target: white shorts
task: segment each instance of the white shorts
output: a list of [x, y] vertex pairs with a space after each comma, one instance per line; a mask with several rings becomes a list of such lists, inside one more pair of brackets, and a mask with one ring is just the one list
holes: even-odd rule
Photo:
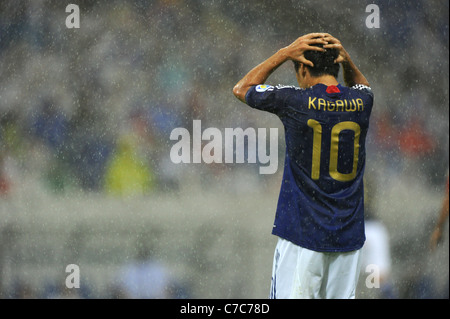
[[270, 299], [354, 299], [356, 286], [360, 273], [360, 250], [348, 252], [318, 252], [306, 249], [280, 238], [277, 244], [274, 255]]

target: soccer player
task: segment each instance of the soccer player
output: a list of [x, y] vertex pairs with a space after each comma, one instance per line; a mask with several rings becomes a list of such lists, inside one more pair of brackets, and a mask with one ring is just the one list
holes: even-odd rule
[[[286, 154], [282, 182], [272, 234], [279, 237], [274, 255], [270, 298], [333, 298], [340, 299], [355, 298], [355, 291], [360, 269], [360, 250], [365, 241], [364, 224], [364, 200], [363, 177], [365, 165], [365, 142], [373, 101], [373, 94], [366, 79], [356, 66], [338, 39], [326, 33], [311, 33], [299, 38], [254, 68], [235, 85], [233, 92], [238, 99], [254, 108], [276, 114], [282, 120], [285, 130]], [[299, 88], [290, 86], [273, 86], [264, 84], [271, 73], [288, 60], [293, 61]], [[343, 76], [346, 86], [339, 84], [337, 79], [341, 64], [343, 69]]]

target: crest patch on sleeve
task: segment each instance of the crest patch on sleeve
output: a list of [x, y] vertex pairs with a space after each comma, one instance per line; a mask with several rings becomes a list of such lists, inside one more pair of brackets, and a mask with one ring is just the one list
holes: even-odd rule
[[255, 89], [258, 92], [264, 92], [270, 89], [271, 88], [273, 88], [273, 86], [267, 85], [257, 85]]

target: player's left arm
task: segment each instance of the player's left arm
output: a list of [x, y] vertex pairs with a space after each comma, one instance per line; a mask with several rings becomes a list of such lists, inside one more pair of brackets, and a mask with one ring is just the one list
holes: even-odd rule
[[246, 103], [246, 95], [249, 89], [253, 86], [261, 84], [264, 84], [268, 77], [281, 65], [288, 60], [295, 60], [311, 66], [313, 67], [313, 63], [304, 57], [304, 51], [311, 50], [324, 51], [324, 49], [311, 45], [314, 44], [325, 44], [329, 43], [322, 39], [327, 35], [322, 33], [310, 33], [299, 38], [288, 46], [281, 49], [269, 58], [254, 68], [243, 77], [233, 88], [233, 92], [236, 97], [243, 102]]
[[323, 46], [326, 49], [338, 49], [339, 54], [334, 63], [341, 63], [343, 68], [343, 73], [344, 81], [347, 86], [352, 87], [355, 85], [363, 85], [369, 87], [371, 86], [368, 81], [352, 60], [349, 54], [338, 39], [334, 37], [329, 34], [324, 39], [329, 43]]

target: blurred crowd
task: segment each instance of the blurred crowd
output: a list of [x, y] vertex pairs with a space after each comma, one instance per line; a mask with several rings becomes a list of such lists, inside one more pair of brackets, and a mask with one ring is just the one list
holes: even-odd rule
[[[182, 180], [182, 173], [169, 160], [171, 130], [176, 127], [191, 128], [193, 119], [201, 119], [203, 127], [244, 127], [280, 124], [266, 120], [268, 116], [259, 112], [251, 112], [233, 98], [231, 88], [251, 67], [300, 35], [317, 30], [327, 31], [340, 38], [372, 83], [376, 96], [376, 101], [369, 146], [374, 158], [392, 173], [401, 173], [408, 168], [425, 176], [425, 181], [440, 184], [448, 162], [448, 9], [448, 3], [430, 3], [426, 1], [379, 1], [381, 24], [380, 30], [364, 28], [365, 4], [348, 1], [331, 7], [325, 2], [292, 3], [287, 1], [276, 5], [268, 1], [216, 1], [208, 4], [198, 1], [88, 1], [80, 4], [81, 28], [68, 30], [65, 25], [65, 6], [59, 1], [26, 1], [4, 2], [0, 5], [1, 57], [0, 101], [1, 191], [6, 192], [16, 180], [37, 172], [50, 189], [61, 191], [74, 186], [89, 191], [104, 191], [117, 194], [140, 193], [157, 189], [177, 188]], [[285, 69], [276, 80], [284, 84], [295, 84], [292, 69]], [[225, 168], [205, 165], [199, 168], [207, 174], [218, 175]], [[329, 14], [333, 14], [334, 20], [324, 19]]]
[[[35, 179], [48, 190], [64, 194], [73, 189], [122, 196], [162, 191], [174, 191], [189, 183], [189, 177], [200, 175], [209, 187], [223, 176], [239, 176], [243, 171], [229, 165], [195, 165], [180, 167], [170, 162], [170, 132], [177, 127], [192, 128], [192, 120], [201, 119], [203, 128], [282, 126], [273, 116], [248, 109], [231, 95], [233, 86], [246, 72], [280, 48], [308, 32], [325, 31], [339, 38], [371, 83], [375, 96], [375, 104], [368, 141], [368, 166], [375, 179], [385, 182], [405, 174], [413, 175], [437, 191], [443, 190], [448, 168], [449, 137], [448, 62], [448, 1], [372, 1], [380, 6], [380, 29], [368, 29], [365, 25], [367, 1], [265, 1], [188, 1], [178, 0], [80, 1], [80, 29], [67, 29], [65, 23], [67, 15], [64, 1], [0, 1], [0, 195], [6, 196], [31, 179]], [[290, 66], [279, 70], [270, 80], [296, 86], [293, 70]], [[242, 169], [257, 173], [257, 165], [243, 165]], [[266, 176], [264, 182], [280, 180]]]

